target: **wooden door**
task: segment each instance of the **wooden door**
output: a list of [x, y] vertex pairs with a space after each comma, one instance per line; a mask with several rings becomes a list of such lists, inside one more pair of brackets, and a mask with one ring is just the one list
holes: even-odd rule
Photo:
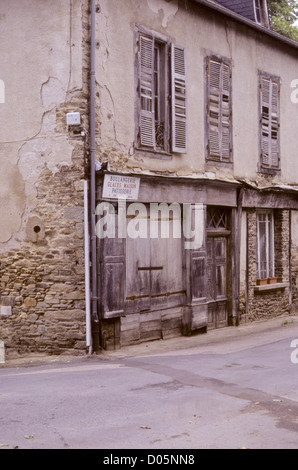
[[127, 314], [132, 313], [149, 311], [167, 308], [178, 305], [184, 303], [185, 293], [183, 286], [182, 245], [182, 237], [176, 238], [173, 235], [173, 218], [169, 216], [169, 236], [164, 238], [160, 234], [160, 226], [158, 237], [152, 237], [150, 233], [150, 208], [148, 204], [146, 220], [147, 231], [146, 236], [133, 238], [128, 236], [126, 240], [126, 297], [125, 301], [126, 305], [125, 309]]
[[228, 325], [227, 294], [227, 237], [223, 236], [213, 236], [207, 238], [207, 253], [208, 275], [208, 328], [220, 328]]

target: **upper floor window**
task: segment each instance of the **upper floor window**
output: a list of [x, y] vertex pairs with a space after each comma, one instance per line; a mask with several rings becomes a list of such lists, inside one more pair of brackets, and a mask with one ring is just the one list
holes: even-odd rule
[[255, 6], [256, 19], [257, 23], [260, 23], [261, 25], [261, 9], [260, 0], [254, 0]]
[[264, 0], [254, 0], [255, 17], [255, 21], [259, 24], [265, 27], [269, 28], [269, 17], [268, 13], [267, 2]]
[[155, 33], [146, 31], [142, 29], [137, 30], [137, 106], [138, 114], [136, 136], [137, 148], [159, 152], [170, 152], [185, 153], [187, 149], [187, 113], [185, 52], [183, 48], [170, 43], [167, 39]]
[[260, 154], [259, 171], [272, 173], [280, 169], [280, 88], [280, 79], [264, 73], [260, 73], [259, 90], [260, 97], [259, 102], [260, 124]]
[[232, 162], [232, 106], [231, 83], [231, 66], [229, 61], [213, 56], [207, 57], [206, 70], [207, 77], [206, 84], [206, 105], [207, 111], [206, 115], [207, 121], [207, 130], [206, 134], [207, 142], [207, 159], [225, 162]]

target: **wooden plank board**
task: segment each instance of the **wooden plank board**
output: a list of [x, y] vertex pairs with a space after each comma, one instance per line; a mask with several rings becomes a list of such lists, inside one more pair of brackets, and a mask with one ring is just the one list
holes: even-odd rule
[[161, 330], [161, 315], [160, 311], [155, 312], [150, 312], [140, 315], [140, 340], [148, 340], [159, 339], [162, 337]]

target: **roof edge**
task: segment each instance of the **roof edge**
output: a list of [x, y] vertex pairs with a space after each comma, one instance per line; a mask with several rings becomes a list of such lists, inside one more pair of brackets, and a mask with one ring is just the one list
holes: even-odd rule
[[193, 3], [204, 6], [211, 10], [229, 17], [248, 26], [281, 42], [297, 49], [298, 49], [298, 44], [297, 42], [286, 37], [274, 31], [256, 23], [253, 21], [227, 8], [220, 4], [214, 3], [210, 0], [189, 0]]

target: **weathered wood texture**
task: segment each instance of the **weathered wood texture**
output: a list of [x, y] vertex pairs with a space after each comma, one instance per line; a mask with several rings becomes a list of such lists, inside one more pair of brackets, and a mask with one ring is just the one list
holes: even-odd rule
[[172, 309], [162, 310], [151, 312], [131, 314], [123, 317], [121, 317], [121, 346], [132, 344], [144, 341], [159, 339], [164, 339], [178, 336], [182, 334], [182, 307], [178, 307]]

